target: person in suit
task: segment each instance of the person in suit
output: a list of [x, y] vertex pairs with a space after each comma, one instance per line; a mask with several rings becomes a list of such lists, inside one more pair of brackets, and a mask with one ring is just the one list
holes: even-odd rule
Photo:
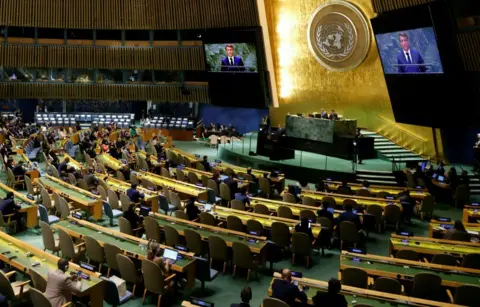
[[321, 111], [321, 118], [326, 119], [330, 118], [329, 117], [328, 113], [325, 111], [326, 110], [322, 108]]
[[204, 155], [206, 156], [203, 156], [203, 161], [201, 163], [204, 167], [206, 172], [211, 172], [211, 166], [209, 162], [208, 161], [208, 156]]
[[61, 174], [63, 173], [61, 172], [67, 172], [68, 170], [68, 164], [70, 161], [70, 160], [67, 156], [58, 166], [58, 173]]
[[137, 190], [137, 185], [135, 184], [131, 184], [131, 188], [128, 189], [126, 194], [130, 199], [132, 202], [136, 203], [140, 202], [140, 199], [144, 199], [145, 195]]
[[[143, 216], [139, 216], [135, 211], [135, 206], [134, 204], [130, 204], [127, 210], [123, 212], [123, 217], [129, 221], [132, 229], [136, 229], [140, 227], [143, 222]], [[141, 233], [139, 232], [136, 233], [141, 236]], [[142, 232], [143, 234], [143, 229]]]
[[12, 173], [13, 171], [14, 176], [19, 176], [23, 177], [24, 176], [26, 171], [25, 170], [23, 167], [24, 162], [23, 161], [19, 161], [19, 163], [12, 168]]
[[231, 194], [232, 199], [233, 199], [238, 190], [238, 182], [235, 180], [234, 179], [232, 174], [231, 174], [222, 182], [229, 186]]
[[245, 66], [241, 57], [237, 56], [235, 56], [234, 51], [234, 46], [230, 44], [225, 45], [225, 50], [227, 54], [227, 56], [222, 59], [222, 64], [221, 71], [225, 71], [230, 72], [235, 71], [239, 72], [241, 71], [245, 71]]
[[410, 47], [408, 34], [404, 33], [399, 33], [399, 42], [402, 49], [397, 55], [398, 73], [423, 73], [428, 71], [425, 65], [410, 65], [413, 64], [423, 64], [425, 63], [423, 58], [419, 51]]
[[69, 263], [67, 259], [62, 258], [57, 261], [57, 270], [53, 271], [49, 271], [48, 275], [46, 288], [45, 295], [52, 305], [52, 307], [60, 307], [67, 303], [72, 301], [72, 295], [80, 293], [80, 282], [76, 279], [78, 278], [76, 274], [66, 274], [69, 268]]
[[339, 280], [333, 278], [328, 281], [328, 293], [323, 293], [319, 291], [317, 293], [313, 298], [314, 306], [318, 307], [323, 306], [328, 306], [345, 307], [349, 306], [343, 294], [339, 294], [341, 288], [341, 284]]
[[250, 206], [250, 199], [248, 197], [247, 192], [248, 192], [246, 187], [244, 187], [237, 193], [235, 193], [234, 198], [235, 196], [235, 200], [239, 200], [243, 202], [245, 204], [249, 204]]
[[300, 223], [295, 226], [295, 232], [299, 232], [307, 234], [313, 242], [314, 238], [310, 224], [310, 221], [305, 217], [303, 218], [302, 218]]
[[402, 212], [402, 219], [408, 222], [410, 221], [414, 214], [414, 208], [416, 203], [414, 199], [410, 196], [410, 192], [407, 188], [405, 190], [399, 198], [398, 198], [403, 209]]
[[18, 212], [21, 208], [21, 206], [17, 205], [14, 200], [14, 193], [12, 192], [7, 192], [6, 196], [0, 203], [0, 212], [1, 210], [3, 216], [15, 213], [18, 214]]
[[250, 287], [244, 287], [242, 290], [240, 295], [241, 299], [241, 303], [239, 304], [231, 304], [231, 307], [250, 307], [250, 301], [252, 298], [252, 291]]
[[192, 221], [198, 218], [198, 217], [201, 212], [199, 208], [195, 205], [196, 198], [195, 197], [191, 197], [186, 203], [185, 206], [185, 211], [188, 216], [190, 221]]
[[329, 219], [331, 222], [333, 226], [335, 221], [335, 220], [332, 212], [328, 211], [328, 204], [326, 204], [322, 203], [321, 208], [321, 209], [317, 211], [317, 216], [320, 217], [325, 217]]
[[281, 300], [286, 303], [290, 306], [294, 306], [296, 298], [302, 302], [302, 303], [306, 303], [308, 301], [308, 297], [304, 291], [304, 287], [298, 286], [295, 285], [292, 280], [291, 271], [288, 269], [283, 269], [281, 274], [283, 278], [275, 280], [272, 286], [272, 297]]
[[[339, 224], [344, 221], [348, 221], [352, 222], [356, 225], [357, 229], [357, 231], [361, 229], [361, 224], [359, 216], [353, 212], [353, 209], [351, 205], [346, 205], [345, 208], [345, 212], [344, 212], [338, 217], [337, 222]], [[337, 227], [338, 229], [341, 227]]]
[[329, 117], [330, 120], [338, 120], [338, 117], [339, 119], [337, 112], [336, 114], [335, 110], [332, 109], [330, 114]]
[[251, 176], [254, 182], [257, 182], [257, 178], [256, 177], [252, 172], [252, 168], [250, 167], [248, 167], [247, 170], [247, 174]]

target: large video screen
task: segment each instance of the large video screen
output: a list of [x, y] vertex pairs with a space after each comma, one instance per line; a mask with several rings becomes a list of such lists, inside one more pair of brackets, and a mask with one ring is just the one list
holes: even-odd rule
[[436, 39], [433, 27], [415, 29], [386, 33], [376, 35], [376, 40], [385, 74], [443, 74], [444, 72]]
[[204, 44], [208, 72], [258, 72], [257, 61], [257, 53], [255, 43], [238, 43], [208, 44]]

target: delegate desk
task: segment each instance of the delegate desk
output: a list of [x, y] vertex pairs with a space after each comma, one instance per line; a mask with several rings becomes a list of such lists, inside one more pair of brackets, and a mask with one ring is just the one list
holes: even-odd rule
[[378, 256], [374, 255], [365, 255], [350, 253], [343, 250], [340, 260], [340, 272], [348, 268], [356, 268], [367, 272], [370, 277], [387, 277], [403, 281], [412, 281], [415, 275], [419, 273], [432, 273], [441, 277], [443, 286], [448, 287], [458, 287], [464, 285], [470, 285], [479, 286], [480, 270], [466, 268], [454, 266], [448, 266], [416, 261], [405, 260], [396, 258]]
[[[0, 260], [10, 265], [20, 271], [29, 274], [32, 269], [37, 272], [46, 279], [48, 278], [48, 272], [53, 271], [57, 269], [57, 263], [60, 258], [53, 255], [6, 234], [0, 231]], [[82, 268], [75, 263], [69, 262], [69, 270], [66, 274], [68, 275], [72, 272], [76, 272], [80, 271], [89, 276], [89, 279], [80, 279], [81, 284], [80, 291], [80, 296], [89, 296], [90, 302], [90, 306], [95, 307], [103, 306], [104, 290], [104, 282], [99, 278], [100, 274], [91, 272]], [[2, 253], [7, 252], [8, 251], [13, 255], [17, 258], [10, 259]], [[27, 256], [27, 252], [33, 254], [31, 257]], [[40, 265], [32, 266], [36, 262], [40, 263]]]
[[[284, 202], [283, 201], [279, 201], [263, 198], [250, 197], [250, 207], [253, 208], [258, 204], [264, 205], [268, 208], [270, 212], [276, 214], [279, 207], [284, 206], [289, 207], [292, 211], [292, 215], [300, 217], [300, 210], [310, 210], [315, 213], [321, 208], [301, 204]], [[334, 217], [336, 218], [342, 211], [335, 211]]]
[[480, 210], [477, 208], [464, 208], [463, 211], [462, 219], [463, 223], [480, 223]]
[[68, 168], [69, 167], [74, 169], [77, 171], [82, 171], [84, 167], [83, 168], [83, 164], [77, 161], [69, 155], [66, 153], [64, 153], [61, 155], [56, 156], [58, 157], [59, 161], [63, 162], [65, 158], [69, 158]]
[[[97, 240], [102, 247], [107, 243], [119, 247], [122, 251], [122, 253], [132, 258], [142, 260], [148, 259], [147, 258], [148, 247], [149, 241], [125, 234], [110, 228], [106, 228], [89, 222], [71, 217], [67, 220], [61, 221], [53, 225], [53, 228], [62, 229], [74, 238], [82, 239], [86, 236], [89, 236]], [[193, 259], [194, 253], [178, 251], [184, 259], [178, 259], [171, 267], [172, 270], [179, 273], [183, 273], [187, 276], [188, 286], [191, 289], [195, 283], [195, 260]], [[160, 244], [160, 248], [165, 249], [165, 248], [174, 249]]]
[[[413, 188], [393, 186], [370, 185], [369, 190], [372, 195], [376, 195], [380, 192], [386, 192], [392, 195], [392, 196], [396, 196], [407, 189], [410, 191], [410, 196], [415, 199], [421, 199], [425, 198], [425, 196], [429, 195], [428, 190], [423, 188]], [[328, 190], [331, 191], [336, 192], [337, 188], [342, 185], [342, 182], [336, 181], [325, 181]], [[360, 183], [348, 183], [348, 185], [352, 190], [354, 192], [361, 189], [364, 186]]]
[[[273, 184], [280, 184], [279, 189], [283, 190], [285, 181], [285, 178], [283, 174], [280, 174], [276, 177], [272, 177], [271, 178], [270, 173], [271, 172], [254, 169], [253, 168], [251, 172], [257, 179], [262, 177], [266, 174], [270, 177], [268, 177]], [[247, 174], [247, 168], [234, 165], [223, 162], [219, 163], [211, 163], [213, 169], [225, 174], [225, 170], [228, 168], [232, 169], [235, 173], [235, 174], [242, 173]]]
[[[274, 216], [259, 214], [251, 212], [232, 209], [219, 206], [216, 206], [215, 211], [208, 212], [218, 219], [225, 222], [227, 221], [227, 217], [232, 215], [237, 217], [241, 220], [244, 225], [246, 225], [247, 221], [252, 219], [257, 221], [261, 223], [265, 228], [270, 229], [274, 222], [278, 222], [286, 224], [289, 228], [291, 233], [295, 233], [295, 226], [299, 224], [299, 220], [293, 220]], [[319, 236], [321, 229], [321, 224], [312, 224], [312, 232], [315, 238]], [[204, 204], [198, 203], [197, 201], [196, 205], [203, 211]]]
[[[333, 193], [319, 192], [308, 190], [302, 190], [302, 193], [298, 196], [301, 198], [307, 196], [312, 198], [317, 201], [321, 201], [325, 197], [332, 197], [335, 201], [337, 205], [343, 204], [343, 201], [347, 199], [351, 199], [356, 201], [358, 205], [366, 208], [370, 205], [379, 205], [383, 210], [386, 206], [391, 204], [400, 205], [400, 200], [392, 200], [380, 198], [366, 197], [359, 196], [353, 195], [346, 195]], [[399, 209], [402, 209], [401, 205]]]
[[103, 153], [105, 154], [100, 154], [95, 157], [98, 163], [103, 164], [104, 166], [109, 168], [115, 171], [117, 171], [123, 168], [126, 164], [125, 164], [109, 155], [110, 154]]
[[[429, 237], [434, 238], [443, 238], [445, 235], [448, 229], [453, 228], [454, 224], [454, 222], [444, 222], [432, 219], [430, 222], [429, 227]], [[480, 224], [474, 223], [464, 223], [465, 228], [470, 235], [478, 238], [480, 235]]]
[[48, 190], [56, 193], [60, 196], [65, 198], [73, 203], [75, 207], [86, 211], [96, 220], [101, 219], [103, 214], [102, 209], [102, 201], [99, 196], [93, 194], [87, 191], [67, 183], [61, 180], [48, 175], [44, 177], [38, 178], [38, 182], [42, 185]]
[[190, 196], [196, 197], [201, 200], [209, 201], [209, 193], [207, 188], [191, 184], [162, 176], [148, 172], [133, 172], [140, 181], [144, 179], [148, 180], [157, 186], [162, 186], [166, 188], [170, 189], [178, 193]]
[[162, 229], [166, 224], [176, 229], [182, 237], [184, 234], [184, 229], [190, 229], [195, 231], [206, 241], [210, 236], [214, 235], [222, 238], [226, 243], [231, 248], [234, 242], [240, 242], [247, 245], [252, 253], [261, 254], [267, 244], [266, 237], [263, 237], [251, 235], [241, 232], [234, 231], [215, 226], [211, 226], [174, 217], [155, 213], [153, 216]]
[[26, 226], [29, 228], [34, 228], [38, 226], [37, 205], [36, 207], [35, 201], [28, 198], [23, 194], [12, 189], [4, 184], [0, 182], [0, 198], [3, 200], [8, 192], [14, 192], [14, 197], [15, 203], [21, 207], [19, 212], [26, 213], [27, 218], [26, 219]]
[[465, 242], [449, 240], [437, 239], [426, 237], [409, 237], [392, 234], [390, 240], [390, 254], [395, 256], [395, 252], [399, 250], [415, 250], [418, 254], [423, 255], [449, 254], [459, 258], [463, 257], [465, 254], [480, 253], [480, 244], [478, 243]]
[[167, 159], [169, 154], [174, 153], [176, 155], [178, 160], [178, 155], [180, 155], [184, 157], [189, 159], [191, 164], [194, 165], [199, 162], [202, 161], [200, 157], [200, 156], [184, 151], [172, 146], [166, 150], [167, 155]]
[[[100, 176], [104, 181], [110, 190], [119, 193], [126, 194], [127, 190], [131, 187], [131, 184], [114, 178], [105, 176], [103, 178]], [[137, 190], [145, 195], [144, 201], [147, 205], [151, 207], [153, 212], [158, 212], [159, 204], [158, 193], [150, 190], [143, 187], [137, 186]]]
[[[397, 295], [376, 291], [346, 286], [342, 286], [340, 294], [344, 295], [349, 307], [360, 305], [376, 307], [394, 306], [398, 307], [419, 306], [446, 307], [462, 307], [458, 305], [451, 304], [415, 298], [401, 295]], [[292, 280], [298, 281], [299, 285], [310, 287], [306, 292], [308, 299], [308, 304], [313, 305], [313, 297], [319, 292], [328, 292], [328, 282], [313, 279], [292, 277]], [[272, 296], [272, 285], [276, 279], [281, 279], [280, 273], [274, 273], [273, 277], [268, 290], [268, 296]]]

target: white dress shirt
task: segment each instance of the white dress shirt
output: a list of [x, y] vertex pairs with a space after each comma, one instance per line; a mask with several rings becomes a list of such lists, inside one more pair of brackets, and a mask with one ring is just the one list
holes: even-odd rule
[[[404, 55], [407, 62], [408, 63], [409, 59], [410, 56], [410, 61], [412, 65], [413, 63], [413, 61], [411, 51], [409, 48], [407, 51], [403, 50]], [[408, 52], [409, 57], [407, 55]]]
[[232, 65], [233, 67], [234, 63], [234, 58], [232, 57], [228, 57], [229, 66], [230, 65]]

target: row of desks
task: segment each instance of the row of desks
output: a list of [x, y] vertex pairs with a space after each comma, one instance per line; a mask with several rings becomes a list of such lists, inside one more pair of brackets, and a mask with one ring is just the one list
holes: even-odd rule
[[410, 237], [392, 234], [390, 240], [390, 254], [394, 255], [398, 250], [413, 250], [422, 255], [449, 254], [459, 258], [463, 257], [465, 254], [480, 253], [480, 243], [465, 242], [424, 237]]
[[26, 226], [29, 228], [34, 228], [38, 226], [37, 207], [34, 200], [28, 198], [23, 194], [12, 189], [4, 184], [0, 182], [0, 199], [4, 199], [9, 191], [14, 193], [14, 200], [17, 205], [21, 206], [20, 212], [26, 214]]
[[[402, 295], [397, 295], [376, 291], [347, 286], [343, 286], [340, 293], [345, 296], [348, 306], [353, 306], [362, 305], [375, 307], [394, 306], [400, 307], [417, 306], [448, 307], [462, 307], [458, 305], [451, 304], [414, 298]], [[328, 291], [328, 282], [307, 278], [300, 278], [292, 277], [292, 280], [297, 281], [299, 285], [309, 287], [306, 292], [309, 305], [314, 305], [312, 298], [318, 293], [316, 292], [324, 293]], [[270, 284], [267, 295], [272, 296], [272, 286], [276, 279], [281, 279], [280, 273], [274, 273], [274, 276]], [[181, 305], [185, 307], [190, 305]]]
[[[37, 272], [46, 279], [48, 279], [48, 272], [57, 269], [57, 263], [60, 258], [36, 248], [24, 242], [2, 232], [0, 232], [0, 260], [10, 265], [20, 271], [29, 274], [32, 269]], [[104, 290], [104, 282], [99, 278], [99, 274], [85, 270], [76, 264], [70, 262], [69, 271], [65, 273], [68, 275], [72, 272], [76, 272], [81, 271], [89, 276], [89, 279], [81, 279], [80, 295], [85, 296], [89, 296], [90, 302], [90, 306], [97, 307], [103, 306]], [[17, 256], [13, 259], [10, 259], [9, 256]], [[40, 265], [33, 266], [37, 261]], [[7, 255], [4, 255], [5, 252], [11, 252]], [[33, 254], [33, 256], [28, 256], [27, 253]]]
[[[395, 196], [407, 189], [410, 191], [412, 198], [418, 199], [422, 199], [429, 194], [427, 189], [419, 187], [420, 188], [411, 188], [395, 186], [370, 185], [369, 188], [370, 193], [374, 195], [378, 194], [380, 192], [386, 192], [394, 196]], [[338, 187], [342, 186], [342, 182], [338, 181], [325, 181], [326, 184], [329, 191], [337, 191]], [[355, 192], [363, 188], [363, 185], [360, 183], [348, 183], [353, 192]]]
[[[110, 228], [106, 228], [89, 222], [71, 217], [67, 220], [61, 221], [53, 225], [53, 228], [62, 229], [68, 233], [74, 238], [83, 239], [86, 235], [96, 239], [102, 247], [107, 243], [118, 247], [121, 249], [122, 253], [134, 259], [143, 260], [147, 259], [148, 247], [148, 241], [132, 236], [120, 232]], [[189, 288], [194, 287], [195, 281], [195, 259], [193, 258], [194, 254], [178, 250], [179, 254], [181, 254], [184, 259], [178, 259], [171, 267], [172, 270], [179, 273], [186, 273]], [[170, 250], [175, 248], [160, 245], [161, 249], [169, 248]]]
[[[446, 233], [448, 229], [452, 228], [454, 226], [454, 222], [444, 222], [436, 220], [431, 220], [429, 226], [429, 236], [433, 238], [439, 236], [443, 237]], [[471, 236], [478, 237], [480, 236], [480, 224], [476, 223], [464, 223], [464, 226], [467, 231]]]

